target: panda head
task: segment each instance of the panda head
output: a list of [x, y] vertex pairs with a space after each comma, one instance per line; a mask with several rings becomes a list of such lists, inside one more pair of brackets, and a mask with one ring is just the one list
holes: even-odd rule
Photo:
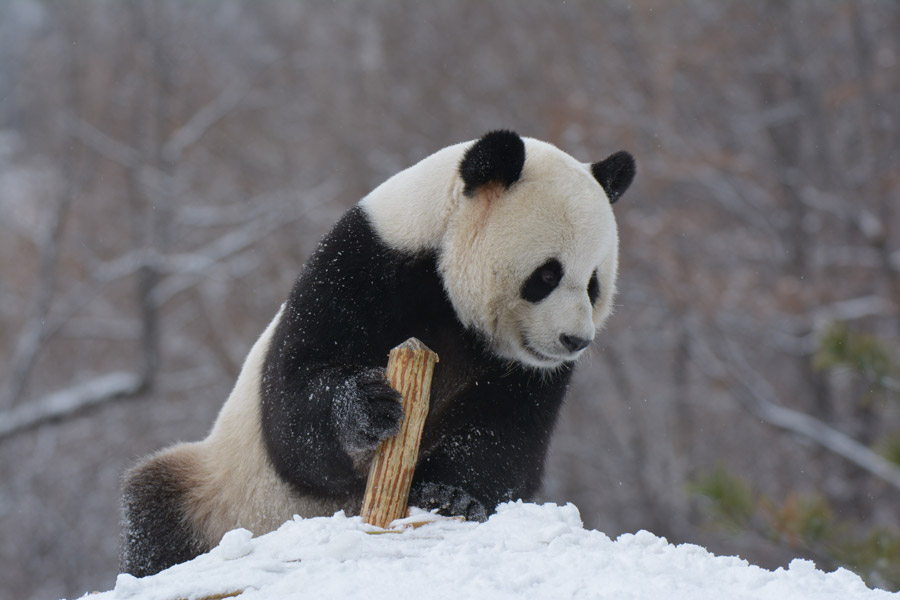
[[465, 325], [482, 333], [497, 355], [536, 368], [551, 369], [578, 358], [611, 313], [618, 265], [618, 234], [611, 206], [631, 184], [635, 173], [634, 159], [627, 152], [618, 152], [598, 163], [584, 164], [551, 145], [507, 131], [493, 131], [468, 146], [460, 160], [440, 246], [439, 266], [446, 290], [458, 316]]

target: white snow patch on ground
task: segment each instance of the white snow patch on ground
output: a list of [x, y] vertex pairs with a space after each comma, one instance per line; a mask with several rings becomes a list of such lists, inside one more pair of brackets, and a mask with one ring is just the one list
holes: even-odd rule
[[808, 561], [796, 559], [785, 569], [768, 571], [735, 557], [716, 557], [701, 547], [688, 544], [676, 546], [646, 531], [623, 535], [614, 541], [598, 531], [584, 529], [576, 506], [538, 505], [519, 502], [505, 504], [484, 524], [442, 520], [400, 533], [369, 534], [377, 529], [340, 512], [329, 518], [301, 519], [297, 517], [274, 532], [253, 539], [246, 529], [226, 533], [219, 547], [191, 561], [146, 578], [119, 575], [114, 591], [83, 597], [92, 600], [194, 600], [242, 591], [241, 600], [360, 598], [368, 600], [435, 599], [545, 599], [686, 600], [852, 600], [899, 599], [900, 594], [868, 589], [859, 577], [844, 569], [825, 574]]

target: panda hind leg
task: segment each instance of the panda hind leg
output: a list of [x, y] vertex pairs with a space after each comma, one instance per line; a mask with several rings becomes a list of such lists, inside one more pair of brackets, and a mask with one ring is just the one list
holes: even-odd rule
[[475, 498], [463, 489], [457, 486], [447, 484], [430, 482], [415, 483], [410, 491], [409, 505], [428, 510], [437, 509], [439, 514], [446, 516], [464, 516], [468, 521], [485, 522], [488, 517], [488, 512], [484, 504]]
[[206, 546], [191, 530], [185, 509], [192, 479], [196, 470], [192, 455], [185, 445], [179, 445], [151, 456], [125, 473], [122, 500], [122, 544], [120, 560], [120, 572], [140, 577], [151, 575], [177, 564], [187, 561], [209, 550]]

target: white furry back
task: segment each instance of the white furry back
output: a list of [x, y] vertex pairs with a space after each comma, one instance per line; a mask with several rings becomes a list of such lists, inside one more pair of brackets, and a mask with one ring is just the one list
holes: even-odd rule
[[414, 251], [438, 248], [449, 217], [463, 189], [463, 184], [458, 174], [458, 166], [466, 149], [473, 142], [465, 142], [444, 148], [388, 179], [361, 200], [359, 204], [370, 218], [377, 233], [389, 245], [399, 250]]
[[263, 368], [272, 336], [284, 310], [283, 306], [248, 353], [232, 392], [222, 408], [208, 437], [201, 442], [181, 446], [182, 451], [193, 454], [198, 467], [197, 480], [191, 489], [187, 512], [197, 531], [210, 546], [215, 546], [226, 532], [239, 527], [245, 528], [258, 535], [274, 530], [297, 513], [304, 517], [329, 516], [345, 506], [331, 506], [319, 500], [309, 500], [299, 496], [276, 474], [267, 456], [261, 429], [260, 387]]

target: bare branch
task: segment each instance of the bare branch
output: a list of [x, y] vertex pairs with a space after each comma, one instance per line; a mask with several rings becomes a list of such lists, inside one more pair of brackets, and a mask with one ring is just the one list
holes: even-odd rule
[[781, 403], [776, 401], [777, 396], [762, 376], [753, 370], [733, 343], [721, 336], [722, 344], [730, 360], [722, 361], [706, 344], [703, 336], [694, 335], [698, 349], [704, 354], [703, 361], [695, 361], [701, 369], [707, 369], [712, 365], [721, 373], [726, 372], [741, 385], [745, 393], [736, 395], [742, 406], [752, 414], [768, 424], [801, 436], [842, 457], [867, 472], [881, 479], [900, 490], [900, 468], [842, 432], [807, 414], [784, 407]]
[[765, 321], [749, 316], [743, 312], [735, 311], [721, 312], [718, 318], [719, 322], [726, 325], [729, 330], [743, 335], [745, 339], [756, 339], [761, 343], [794, 356], [808, 356], [814, 353], [817, 346], [819, 333], [830, 323], [842, 321], [850, 321], [873, 317], [895, 317], [899, 308], [891, 301], [877, 295], [867, 295], [813, 307], [809, 311], [793, 315], [784, 314], [769, 318]]
[[12, 407], [22, 395], [46, 336], [46, 320], [55, 291], [61, 239], [62, 233], [72, 201], [72, 193], [67, 192], [62, 195], [54, 209], [40, 245], [40, 258], [39, 271], [32, 302], [32, 311], [19, 336], [11, 363], [8, 380], [3, 395], [2, 407]]
[[144, 381], [137, 374], [126, 372], [115, 372], [87, 380], [72, 387], [54, 393], [41, 400], [30, 402], [8, 412], [0, 420], [0, 441], [8, 437], [31, 430], [48, 423], [61, 421], [72, 417], [89, 408], [123, 398], [135, 396], [144, 389]]
[[270, 68], [283, 60], [286, 56], [279, 54], [271, 58], [257, 70], [255, 74], [247, 80], [232, 85], [223, 90], [216, 98], [193, 114], [180, 128], [170, 135], [162, 147], [161, 157], [167, 164], [173, 164], [179, 160], [184, 151], [197, 142], [217, 123], [244, 102], [256, 83]]
[[232, 230], [193, 252], [167, 257], [165, 272], [172, 275], [160, 283], [154, 291], [154, 300], [159, 307], [178, 294], [192, 287], [206, 275], [211, 267], [246, 250], [285, 226], [294, 223], [307, 216], [316, 209], [329, 204], [336, 194], [336, 184], [329, 180], [306, 193], [307, 204], [304, 210], [287, 215], [282, 211], [272, 209], [259, 218], [238, 229]]
[[131, 342], [139, 338], [139, 324], [135, 319], [121, 318], [116, 318], [112, 316], [100, 317], [85, 316], [71, 319], [54, 334], [60, 337], [79, 339], [125, 341]]
[[886, 376], [881, 378], [879, 382], [884, 388], [893, 393], [900, 394], [900, 380], [887, 376]]
[[71, 115], [65, 118], [65, 128], [70, 135], [92, 150], [127, 169], [137, 168], [141, 161], [140, 153], [133, 148], [108, 136], [91, 124], [77, 116]]
[[148, 267], [159, 268], [165, 260], [157, 250], [150, 248], [140, 248], [122, 255], [114, 259], [97, 264], [90, 274], [91, 280], [100, 283], [109, 283], [133, 275], [142, 269]]
[[244, 84], [236, 84], [228, 87], [211, 102], [193, 114], [190, 119], [170, 136], [162, 148], [162, 159], [169, 164], [173, 164], [179, 160], [183, 152], [199, 140], [213, 126], [235, 108], [249, 91], [249, 87]]

